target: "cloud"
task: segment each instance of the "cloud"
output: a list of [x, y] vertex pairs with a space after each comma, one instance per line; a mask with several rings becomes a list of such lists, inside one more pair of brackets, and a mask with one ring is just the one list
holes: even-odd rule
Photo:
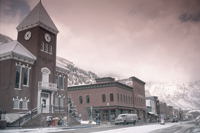
[[[152, 0], [147, 1], [145, 0], [136, 1], [130, 0], [103, 0], [99, 1], [87, 0], [76, 0], [72, 1], [62, 0], [42, 0], [42, 3], [56, 25], [59, 31], [57, 43], [57, 55], [65, 58], [73, 62], [77, 65], [86, 70], [91, 71], [103, 76], [118, 75], [124, 78], [135, 76], [142, 79], [146, 82], [151, 81], [187, 81], [200, 80], [200, 74], [199, 70], [200, 62], [200, 48], [199, 44], [200, 40], [199, 5], [199, 0], [177, 0], [176, 2], [173, 0], [162, 1]], [[22, 15], [21, 14], [26, 12], [27, 15], [29, 13], [22, 6], [18, 13], [12, 16], [12, 12], [6, 16], [4, 26], [9, 26], [9, 30], [5, 33], [11, 37], [16, 34], [14, 25], [18, 25]], [[31, 9], [38, 3], [38, 1], [26, 0], [25, 7]], [[10, 10], [11, 6], [7, 6], [4, 10]]]
[[184, 13], [180, 15], [179, 19], [183, 22], [193, 21], [194, 22], [199, 22], [200, 20], [200, 10], [199, 12], [194, 14], [188, 13]]

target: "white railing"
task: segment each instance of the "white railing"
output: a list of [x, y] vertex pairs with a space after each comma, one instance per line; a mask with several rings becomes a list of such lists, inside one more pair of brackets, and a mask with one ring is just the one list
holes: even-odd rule
[[51, 91], [57, 91], [57, 84], [46, 82], [41, 81], [39, 82], [38, 83], [38, 89], [46, 90]]

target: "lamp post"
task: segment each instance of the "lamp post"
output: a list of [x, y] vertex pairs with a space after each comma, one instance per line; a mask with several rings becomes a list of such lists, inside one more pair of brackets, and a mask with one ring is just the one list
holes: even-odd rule
[[110, 113], [109, 112], [109, 103], [107, 103], [108, 111], [108, 123], [110, 121], [109, 118]]

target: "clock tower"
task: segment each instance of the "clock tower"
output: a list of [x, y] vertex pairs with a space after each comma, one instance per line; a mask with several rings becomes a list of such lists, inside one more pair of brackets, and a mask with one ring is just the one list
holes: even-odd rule
[[[16, 29], [18, 30], [18, 35], [17, 40], [29, 51], [37, 58], [33, 67], [32, 68], [33, 73], [32, 78], [32, 88], [31, 86], [32, 95], [33, 99], [31, 105], [34, 109], [35, 106], [39, 106], [41, 105], [43, 101], [41, 101], [41, 95], [42, 91], [37, 88], [39, 88], [39, 84], [44, 84], [44, 82], [48, 86], [52, 84], [55, 84], [56, 80], [55, 81], [56, 69], [56, 45], [58, 30], [52, 20], [43, 6], [41, 2], [39, 2], [17, 27]], [[52, 90], [48, 90], [44, 93], [47, 94], [53, 97], [54, 92], [50, 91]], [[50, 103], [50, 98], [49, 101], [45, 101], [49, 103]]]

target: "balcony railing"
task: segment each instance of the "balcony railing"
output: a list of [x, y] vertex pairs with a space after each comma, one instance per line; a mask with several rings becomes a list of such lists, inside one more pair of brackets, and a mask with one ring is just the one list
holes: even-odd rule
[[38, 83], [38, 89], [46, 90], [51, 91], [57, 91], [57, 84], [46, 82], [41, 81], [39, 82]]

